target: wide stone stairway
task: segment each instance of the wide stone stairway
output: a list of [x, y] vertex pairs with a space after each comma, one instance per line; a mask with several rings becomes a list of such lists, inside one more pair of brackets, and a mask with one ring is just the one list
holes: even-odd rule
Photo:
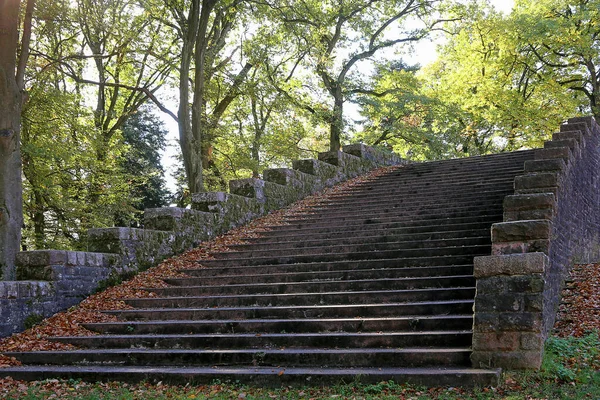
[[169, 279], [170, 288], [151, 289], [158, 297], [128, 300], [132, 310], [106, 312], [117, 316], [120, 322], [92, 324], [85, 326], [100, 335], [85, 337], [57, 337], [51, 339], [80, 347], [77, 351], [10, 353], [25, 366], [11, 369], [10, 375], [16, 379], [67, 378], [209, 382], [214, 379], [260, 384], [316, 384], [359, 380], [366, 383], [387, 380], [432, 385], [484, 385], [497, 383], [499, 371], [470, 368], [474, 296], [473, 257], [491, 253], [490, 226], [503, 220], [503, 197], [513, 193], [514, 177], [523, 170], [524, 162], [533, 158], [532, 150], [480, 157], [405, 165], [377, 178], [331, 196], [329, 200], [286, 219], [286, 225], [276, 226], [259, 237], [186, 271], [188, 278]]

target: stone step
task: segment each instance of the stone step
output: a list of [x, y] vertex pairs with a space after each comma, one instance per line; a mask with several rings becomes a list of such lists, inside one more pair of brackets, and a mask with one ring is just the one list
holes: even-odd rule
[[503, 213], [492, 213], [487, 215], [473, 216], [465, 216], [449, 218], [415, 219], [416, 220], [389, 221], [376, 218], [368, 219], [360, 221], [345, 221], [327, 224], [319, 224], [299, 223], [287, 225], [267, 227], [271, 229], [260, 234], [264, 236], [280, 236], [294, 234], [294, 235], [307, 233], [312, 234], [341, 232], [340, 231], [348, 232], [359, 231], [364, 232], [373, 229], [382, 229], [415, 228], [417, 232], [423, 232], [423, 229], [431, 229], [438, 230], [443, 226], [447, 226], [449, 230], [453, 230], [457, 225], [464, 224], [482, 222], [491, 227], [491, 224], [503, 221]]
[[456, 255], [450, 256], [430, 256], [424, 255], [416, 257], [393, 258], [374, 260], [349, 260], [326, 262], [313, 262], [249, 266], [238, 266], [213, 268], [207, 267], [194, 269], [194, 275], [199, 276], [209, 276], [255, 274], [275, 274], [286, 273], [326, 271], [336, 271], [350, 269], [405, 268], [469, 265], [473, 266], [473, 257], [480, 255], [489, 255], [489, 252], [486, 251], [479, 254]]
[[[464, 172], [471, 173], [475, 173], [478, 171], [487, 172], [496, 167], [504, 169], [513, 168], [522, 168], [525, 161], [531, 160], [535, 157], [532, 151], [530, 154], [514, 157], [507, 157], [503, 159], [474, 160], [470, 157], [467, 159], [457, 159], [421, 162], [401, 165], [390, 171], [390, 174], [408, 173], [417, 175], [430, 173], [433, 171], [440, 173]], [[465, 162], [461, 160], [470, 160]]]
[[493, 214], [499, 214], [503, 212], [502, 205], [497, 205], [489, 207], [450, 207], [442, 209], [424, 208], [417, 210], [405, 210], [401, 208], [378, 213], [356, 212], [350, 215], [338, 216], [340, 215], [329, 216], [325, 214], [316, 216], [308, 215], [302, 218], [286, 218], [285, 223], [289, 226], [304, 226], [308, 224], [316, 228], [325, 225], [339, 224], [350, 222], [353, 224], [364, 224], [370, 221], [391, 222], [414, 221], [426, 221], [440, 219], [483, 216]]
[[202, 265], [210, 267], [218, 267], [253, 266], [264, 265], [305, 263], [362, 260], [374, 260], [396, 258], [405, 258], [443, 256], [462, 255], [474, 255], [489, 254], [491, 251], [491, 244], [486, 244], [482, 245], [461, 246], [447, 247], [436, 247], [416, 249], [404, 249], [394, 250], [330, 253], [325, 252], [305, 255], [286, 256], [220, 259], [205, 260], [199, 261]]
[[382, 231], [380, 235], [366, 236], [358, 236], [326, 238], [325, 237], [314, 240], [288, 241], [280, 240], [276, 237], [268, 237], [268, 241], [262, 240], [255, 240], [249, 239], [247, 244], [240, 244], [228, 245], [228, 247], [234, 251], [270, 250], [281, 250], [285, 249], [289, 250], [314, 247], [323, 247], [344, 245], [363, 244], [391, 243], [396, 242], [416, 242], [446, 240], [487, 236], [490, 236], [490, 226], [484, 228], [458, 231], [432, 232], [427, 232], [418, 234], [396, 235], [391, 234], [387, 235]]
[[[485, 220], [502, 216], [502, 208], [498, 208], [487, 210], [456, 212], [447, 212], [444, 210], [426, 215], [394, 215], [386, 216], [385, 214], [373, 216], [366, 215], [362, 217], [347, 219], [333, 219], [325, 218], [310, 220], [292, 220], [286, 225], [270, 227], [271, 231], [284, 231], [304, 229], [309, 229], [318, 230], [324, 227], [355, 226], [357, 225], [361, 226], [377, 224], [408, 224], [412, 226], [419, 225], [429, 225], [438, 221], [449, 222], [459, 220], [456, 222], [473, 222], [473, 220], [481, 219]], [[459, 221], [464, 218], [466, 221]]]
[[421, 237], [425, 235], [430, 235], [443, 234], [451, 232], [465, 232], [473, 230], [485, 230], [488, 234], [491, 229], [491, 223], [487, 221], [482, 222], [462, 223], [443, 225], [437, 225], [409, 227], [409, 226], [394, 228], [381, 228], [370, 226], [368, 230], [361, 229], [361, 226], [344, 229], [340, 228], [338, 231], [334, 231], [319, 233], [308, 230], [300, 233], [286, 232], [278, 232], [268, 231], [260, 232], [261, 236], [242, 239], [243, 242], [252, 243], [269, 244], [275, 242], [279, 243], [284, 242], [296, 242], [345, 239], [354, 240], [359, 240], [365, 237], [373, 237], [377, 236], [394, 238], [397, 237]]
[[375, 243], [335, 245], [312, 247], [291, 248], [264, 250], [233, 251], [214, 254], [215, 259], [249, 258], [291, 256], [299, 255], [320, 254], [324, 252], [331, 254], [336, 253], [358, 251], [379, 251], [399, 249], [413, 249], [437, 247], [453, 247], [491, 244], [491, 238], [488, 232], [487, 236], [467, 238], [459, 238], [419, 241], [387, 242]]
[[[357, 195], [365, 195], [367, 194], [375, 196], [382, 194], [422, 193], [439, 192], [438, 188], [446, 192], [454, 192], [467, 187], [471, 190], [480, 191], [488, 191], [494, 188], [507, 187], [513, 187], [515, 176], [523, 172], [521, 171], [515, 171], [514, 173], [497, 176], [497, 174], [490, 174], [490, 176], [479, 176], [468, 178], [454, 178], [449, 176], [434, 174], [430, 177], [424, 177], [417, 179], [402, 179], [400, 176], [392, 180], [375, 179], [367, 184], [354, 186], [338, 190], [330, 195], [334, 197], [347, 197]], [[434, 175], [438, 179], [432, 179]]]
[[473, 189], [471, 185], [465, 185], [461, 187], [454, 187], [441, 191], [434, 186], [423, 189], [413, 189], [404, 187], [400, 185], [396, 188], [382, 189], [381, 193], [375, 193], [371, 191], [359, 191], [351, 193], [336, 192], [329, 195], [326, 201], [339, 203], [341, 205], [352, 203], [352, 201], [374, 200], [382, 204], [385, 201], [403, 201], [426, 197], [433, 201], [440, 199], [460, 199], [462, 195], [471, 198], [477, 198], [478, 196], [510, 191], [514, 190], [514, 185], [511, 181], [503, 185], [497, 185], [481, 188], [481, 190], [470, 190], [466, 191], [465, 188]]
[[123, 320], [131, 321], [170, 320], [212, 320], [235, 319], [278, 319], [287, 318], [291, 319], [338, 318], [383, 317], [392, 317], [422, 315], [457, 315], [472, 314], [473, 299], [466, 300], [436, 301], [407, 303], [387, 303], [332, 305], [248, 307], [193, 308], [134, 309], [130, 310], [106, 310], [107, 314], [114, 315]]
[[[350, 269], [334, 271], [313, 271], [291, 272], [282, 272], [275, 274], [266, 274], [262, 273], [242, 275], [221, 275], [211, 276], [206, 274], [206, 269], [200, 270], [204, 272], [198, 274], [199, 270], [183, 270], [189, 275], [198, 277], [192, 281], [194, 285], [230, 285], [244, 283], [248, 284], [257, 283], [291, 282], [333, 280], [361, 279], [403, 277], [432, 277], [462, 275], [473, 275], [473, 264], [470, 265], [452, 266], [393, 268], [378, 268]], [[184, 282], [176, 278], [164, 280], [169, 284], [180, 285]]]
[[378, 206], [383, 207], [391, 205], [402, 206], [419, 205], [435, 207], [441, 204], [469, 204], [476, 201], [492, 199], [501, 200], [508, 195], [514, 194], [514, 188], [505, 187], [493, 190], [476, 192], [466, 190], [462, 192], [453, 192], [452, 195], [445, 193], [421, 194], [405, 194], [404, 196], [389, 194], [384, 194], [377, 196], [362, 195], [357, 201], [352, 201], [352, 197], [336, 199], [330, 198], [321, 200], [314, 206], [306, 208], [310, 210], [328, 209], [332, 207], [338, 208], [341, 210], [359, 210], [365, 208], [371, 209]]
[[60, 337], [50, 337], [50, 341], [67, 344], [71, 344], [81, 348], [133, 348], [176, 349], [235, 348], [255, 348], [308, 347], [343, 348], [387, 347], [467, 347], [471, 346], [472, 334], [469, 329], [459, 331], [375, 332], [348, 333], [344, 332], [310, 333], [221, 334], [147, 335], [104, 335]]
[[522, 169], [513, 171], [509, 173], [491, 173], [487, 175], [479, 174], [475, 176], [453, 175], [433, 173], [428, 176], [424, 176], [416, 178], [404, 176], [399, 176], [392, 178], [389, 176], [380, 177], [364, 183], [360, 185], [351, 186], [335, 191], [335, 196], [345, 196], [364, 193], [375, 194], [387, 193], [390, 189], [393, 193], [401, 193], [405, 190], [418, 192], [429, 191], [433, 188], [439, 187], [450, 191], [467, 187], [477, 190], [488, 190], [496, 186], [511, 186], [514, 182], [515, 176], [522, 173]]
[[468, 330], [472, 328], [473, 322], [473, 315], [418, 315], [414, 316], [382, 318], [370, 318], [276, 319], [211, 320], [188, 321], [180, 320], [152, 321], [153, 322], [137, 321], [97, 323], [82, 324], [86, 329], [103, 334], [144, 334], [225, 333], [256, 333], [271, 332], [276, 333], [295, 332], [299, 333], [314, 332], [357, 332], [402, 331], [415, 331], [419, 330], [430, 331], [438, 329], [453, 330]]
[[6, 355], [16, 358], [25, 364], [105, 366], [109, 365], [122, 366], [219, 366], [235, 365], [240, 366], [269, 366], [273, 367], [282, 365], [300, 367], [375, 367], [383, 365], [387, 367], [428, 367], [437, 365], [454, 366], [465, 366], [470, 364], [470, 348], [398, 348], [394, 349], [368, 348], [335, 349], [327, 348], [288, 348], [274, 349], [266, 348], [264, 349], [204, 349], [200, 350], [184, 349], [118, 349], [32, 352], [26, 353], [10, 353]]
[[[180, 278], [174, 281], [178, 285], [161, 288], [147, 288], [147, 290], [162, 296], [206, 296], [236, 294], [308, 294], [362, 290], [400, 290], [434, 288], [445, 288], [473, 286], [475, 282], [473, 275], [412, 277], [396, 276], [391, 276], [364, 279], [324, 280], [298, 281], [284, 282], [277, 280], [273, 282], [259, 282], [255, 283], [245, 282], [234, 284], [219, 283], [215, 285], [201, 285], [205, 281], [201, 278]], [[403, 269], [395, 269], [401, 273]], [[139, 300], [149, 300], [144, 298]]]
[[[301, 218], [305, 219], [326, 218], [349, 218], [366, 215], [373, 216], [381, 214], [385, 214], [396, 215], [404, 213], [411, 213], [416, 215], [433, 212], [441, 212], [435, 209], [429, 204], [423, 204], [419, 202], [415, 202], [410, 204], [397, 204], [393, 203], [379, 204], [371, 206], [352, 209], [340, 209], [331, 206], [326, 208], [303, 210], [295, 214], [291, 214], [286, 216], [285, 222]], [[502, 209], [502, 196], [497, 198], [487, 199], [462, 203], [450, 203], [443, 209], [447, 211], [457, 211], [476, 210], [494, 208]]]
[[329, 368], [325, 367], [313, 368], [278, 367], [195, 367], [119, 366], [51, 366], [37, 365], [20, 367], [2, 368], [2, 376], [10, 376], [17, 380], [33, 381], [58, 378], [91, 381], [160, 382], [174, 384], [211, 384], [215, 379], [259, 386], [307, 386], [329, 385], [344, 383], [378, 383], [384, 381], [402, 382], [420, 386], [466, 386], [498, 386], [501, 370], [487, 370], [462, 367], [452, 368], [437, 367], [425, 368]]
[[522, 159], [508, 160], [505, 162], [500, 162], [488, 164], [471, 165], [456, 165], [452, 162], [443, 162], [435, 164], [429, 162], [406, 164], [395, 168], [377, 177], [376, 179], [389, 180], [393, 180], [397, 178], [411, 177], [418, 178], [428, 174], [433, 174], [434, 176], [443, 175], [451, 177], [475, 177], [485, 175], [493, 175], [495, 171], [500, 174], [523, 170], [525, 162], [534, 158], [532, 157], [527, 157]]
[[393, 184], [399, 182], [406, 184], [410, 184], [414, 182], [422, 182], [428, 178], [433, 181], [452, 180], [461, 180], [465, 181], [472, 180], [477, 180], [481, 178], [488, 178], [497, 179], [516, 174], [524, 170], [524, 165], [527, 160], [523, 160], [518, 163], [504, 163], [497, 166], [491, 165], [475, 169], [471, 167], [465, 168], [456, 168], [440, 166], [438, 168], [418, 169], [423, 164], [418, 164], [406, 165], [366, 181], [360, 182], [352, 187], [359, 187], [362, 185], [368, 185], [373, 182], [376, 184], [380, 182]]
[[148, 309], [155, 308], [183, 308], [198, 307], [202, 308], [225, 307], [270, 306], [274, 304], [281, 306], [339, 305], [344, 304], [384, 302], [413, 302], [473, 299], [475, 294], [475, 286], [466, 286], [464, 287], [412, 289], [408, 290], [396, 289], [372, 289], [323, 292], [291, 293], [283, 294], [244, 294], [222, 295], [199, 295], [197, 288], [187, 287], [173, 288], [173, 290], [161, 289], [158, 294], [165, 297], [129, 299], [124, 301], [132, 307]]

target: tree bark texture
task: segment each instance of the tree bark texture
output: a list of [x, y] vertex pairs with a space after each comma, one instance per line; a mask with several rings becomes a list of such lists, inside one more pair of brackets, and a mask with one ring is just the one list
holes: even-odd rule
[[15, 272], [14, 263], [16, 254], [19, 250], [23, 220], [20, 141], [20, 119], [22, 103], [22, 95], [19, 89], [16, 78], [16, 60], [18, 37], [18, 27], [20, 0], [0, 0], [0, 267], [1, 279], [10, 280], [15, 278]]

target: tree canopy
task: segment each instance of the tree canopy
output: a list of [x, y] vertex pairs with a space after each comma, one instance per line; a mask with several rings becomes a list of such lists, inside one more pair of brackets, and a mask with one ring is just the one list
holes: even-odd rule
[[[539, 146], [562, 120], [584, 112], [600, 117], [600, 0], [517, 0], [511, 14], [498, 13], [488, 1], [420, 0], [342, 0], [338, 1], [236, 0], [76, 0], [22, 1], [0, 0], [0, 205], [0, 238], [4, 244], [0, 251], [0, 264], [7, 266], [19, 245], [21, 197], [25, 214], [22, 246], [28, 248], [79, 248], [89, 226], [138, 225], [140, 209], [168, 204], [187, 205], [190, 193], [207, 190], [226, 190], [227, 179], [257, 177], [265, 167], [288, 165], [292, 159], [314, 156], [318, 151], [335, 150], [351, 139], [391, 149], [403, 156], [423, 160], [480, 154]], [[165, 146], [166, 132], [157, 118], [160, 114], [178, 124], [181, 164], [176, 198], [169, 199], [158, 154]], [[423, 67], [407, 61], [411, 53], [419, 53], [424, 40], [439, 39], [438, 60]]]

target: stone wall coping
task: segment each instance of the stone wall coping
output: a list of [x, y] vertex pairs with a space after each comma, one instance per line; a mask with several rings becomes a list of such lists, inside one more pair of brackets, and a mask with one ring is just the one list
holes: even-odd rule
[[484, 278], [502, 275], [514, 276], [518, 275], [543, 274], [546, 268], [549, 263], [549, 259], [547, 255], [541, 252], [533, 253], [510, 254], [504, 255], [482, 256], [474, 258], [474, 274], [475, 278]]
[[127, 227], [113, 227], [109, 228], [94, 228], [88, 230], [88, 236], [96, 241], [98, 236], [109, 236], [111, 240], [143, 240], [145, 236], [152, 235], [171, 235], [171, 232]]
[[0, 299], [34, 298], [45, 296], [49, 296], [54, 290], [52, 283], [43, 281], [0, 281]]
[[80, 251], [55, 250], [37, 250], [33, 251], [21, 252], [17, 254], [16, 263], [18, 267], [44, 267], [53, 265], [72, 266], [78, 266], [101, 267], [107, 268], [112, 267], [119, 257], [117, 255], [110, 253], [84, 252]]
[[178, 217], [182, 217], [189, 214], [198, 215], [210, 215], [213, 213], [193, 209], [189, 208], [173, 207], [162, 207], [160, 208], [153, 208], [144, 210], [144, 217], [149, 218], [165, 216]]

